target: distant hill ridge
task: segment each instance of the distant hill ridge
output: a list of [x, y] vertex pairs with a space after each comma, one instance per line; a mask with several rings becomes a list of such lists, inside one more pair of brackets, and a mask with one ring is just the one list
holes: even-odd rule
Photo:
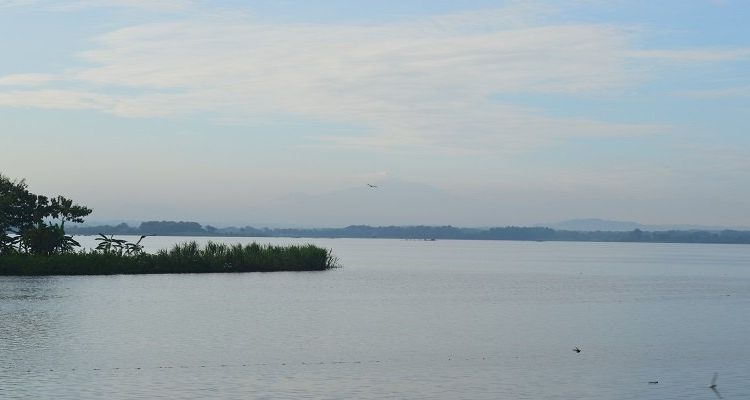
[[750, 230], [750, 227], [735, 227], [715, 226], [693, 225], [684, 224], [676, 225], [648, 225], [630, 221], [625, 221], [609, 220], [597, 218], [581, 218], [579, 219], [574, 219], [553, 223], [534, 225], [540, 227], [547, 227], [559, 230], [582, 231], [630, 231], [637, 229], [648, 231], [656, 231], [685, 230], [689, 231], [696, 230], [715, 231], [728, 230]]

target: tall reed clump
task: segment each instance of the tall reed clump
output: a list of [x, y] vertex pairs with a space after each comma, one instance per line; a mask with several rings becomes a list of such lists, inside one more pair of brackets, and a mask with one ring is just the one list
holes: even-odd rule
[[252, 272], [293, 271], [322, 271], [336, 267], [338, 261], [330, 250], [311, 245], [297, 245], [283, 246], [251, 244], [244, 245], [240, 244], [230, 245], [210, 242], [202, 247], [195, 242], [187, 242], [153, 254], [141, 252], [129, 253], [120, 251], [102, 250], [83, 251], [47, 256], [37, 256], [22, 254], [4, 255], [0, 257], [0, 275], [97, 275], [122, 274], [187, 273]]
[[309, 271], [326, 270], [336, 266], [337, 261], [330, 250], [311, 245], [293, 245], [287, 246], [261, 245], [254, 243], [245, 245], [239, 244], [229, 245], [211, 242], [201, 248], [195, 241], [176, 245], [170, 249], [157, 252], [149, 261], [154, 268], [167, 269], [171, 272], [246, 272], [279, 271]]

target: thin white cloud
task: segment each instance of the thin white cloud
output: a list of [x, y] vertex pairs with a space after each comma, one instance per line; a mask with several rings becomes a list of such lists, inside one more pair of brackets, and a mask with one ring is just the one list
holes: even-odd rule
[[0, 8], [4, 8], [19, 7], [28, 6], [34, 4], [38, 2], [38, 0], [0, 0]]
[[66, 90], [42, 89], [40, 90], [22, 90], [0, 91], [0, 106], [19, 107], [31, 107], [52, 109], [75, 110], [93, 110], [106, 111], [113, 107], [114, 100], [111, 96], [86, 91]]
[[40, 86], [52, 82], [57, 79], [54, 75], [33, 73], [28, 73], [26, 74], [15, 74], [0, 76], [0, 86]]
[[684, 91], [677, 93], [679, 95], [688, 97], [710, 99], [715, 98], [723, 98], [750, 97], [750, 85], [741, 85], [725, 88], [698, 90]]
[[0, 8], [25, 8], [32, 7], [52, 11], [71, 11], [89, 8], [121, 8], [140, 9], [152, 11], [178, 11], [190, 9], [198, 4], [199, 0], [0, 0]]
[[174, 11], [185, 10], [197, 5], [198, 1], [194, 0], [75, 0], [61, 3], [58, 3], [58, 7], [71, 9], [96, 7], [99, 8], [129, 8], [150, 10], [159, 11]]
[[633, 51], [630, 53], [634, 58], [638, 58], [669, 61], [676, 62], [721, 62], [745, 60], [750, 59], [750, 49], [743, 48], [741, 49], [697, 49], [675, 50], [647, 50]]
[[[74, 91], [46, 88], [0, 92], [0, 105], [95, 109], [127, 117], [188, 115], [197, 112], [210, 112], [221, 118], [253, 121], [289, 115], [362, 127], [356, 134], [325, 136], [323, 142], [340, 146], [381, 147], [436, 147], [478, 149], [506, 149], [510, 151], [553, 143], [575, 136], [644, 134], [664, 131], [665, 127], [633, 124], [613, 124], [595, 120], [547, 117], [535, 110], [493, 100], [495, 94], [549, 94], [594, 95], [625, 90], [644, 82], [647, 63], [657, 58], [683, 62], [730, 60], [746, 56], [747, 51], [638, 51], [631, 43], [631, 33], [617, 27], [598, 24], [549, 24], [539, 20], [545, 8], [518, 5], [496, 11], [425, 18], [405, 23], [361, 25], [271, 24], [245, 16], [193, 16], [179, 22], [146, 24], [113, 31], [96, 39], [95, 48], [80, 55], [90, 66], [60, 73], [66, 82], [76, 85]], [[128, 95], [113, 95], [119, 88], [127, 88]]]

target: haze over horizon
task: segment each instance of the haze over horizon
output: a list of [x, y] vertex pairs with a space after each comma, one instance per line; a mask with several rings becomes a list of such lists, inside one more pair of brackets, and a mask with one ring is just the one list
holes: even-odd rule
[[592, 217], [654, 225], [750, 226], [750, 141], [747, 118], [750, 107], [750, 3], [730, 0], [664, 1], [491, 1], [457, 2], [448, 0], [383, 2], [357, 0], [289, 1], [113, 0], [0, 0], [0, 172], [12, 178], [26, 178], [32, 192], [65, 195], [94, 209], [91, 220], [187, 220], [308, 226], [446, 224], [461, 226], [525, 225]]

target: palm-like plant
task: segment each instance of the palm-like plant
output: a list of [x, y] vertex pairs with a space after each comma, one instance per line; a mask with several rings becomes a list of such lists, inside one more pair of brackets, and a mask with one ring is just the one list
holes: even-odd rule
[[125, 243], [125, 255], [135, 255], [140, 254], [143, 250], [144, 246], [140, 244], [143, 239], [147, 237], [146, 235], [141, 235], [138, 241], [134, 243], [128, 242]]
[[98, 238], [94, 240], [101, 242], [97, 245], [96, 250], [108, 254], [115, 254], [119, 256], [128, 256], [140, 254], [143, 249], [143, 245], [140, 244], [142, 240], [148, 236], [142, 235], [137, 242], [133, 243], [122, 239], [118, 239], [114, 238], [114, 235], [107, 236], [100, 233]]

